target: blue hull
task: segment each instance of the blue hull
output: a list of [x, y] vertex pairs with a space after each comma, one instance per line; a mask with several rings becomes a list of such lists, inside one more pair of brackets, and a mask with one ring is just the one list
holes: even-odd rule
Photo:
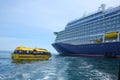
[[99, 57], [113, 57], [120, 58], [120, 42], [111, 42], [107, 43], [102, 43], [90, 44], [78, 45], [74, 45], [63, 43], [56, 43], [52, 44], [55, 49], [62, 55], [75, 56], [89, 56], [94, 57], [92, 56]]

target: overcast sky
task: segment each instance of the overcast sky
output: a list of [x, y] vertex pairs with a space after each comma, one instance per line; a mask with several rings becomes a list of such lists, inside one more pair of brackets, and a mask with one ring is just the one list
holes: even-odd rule
[[57, 32], [63, 30], [68, 22], [79, 18], [83, 16], [83, 14], [88, 14], [98, 10], [98, 8], [101, 4], [105, 3], [107, 8], [112, 7], [119, 6], [120, 4], [120, 0], [0, 0], [0, 50], [9, 50], [13, 51], [17, 46], [36, 47], [45, 48], [49, 50], [51, 52], [56, 52], [54, 48], [51, 45], [53, 42], [54, 44], [55, 36], [53, 33], [53, 32]]

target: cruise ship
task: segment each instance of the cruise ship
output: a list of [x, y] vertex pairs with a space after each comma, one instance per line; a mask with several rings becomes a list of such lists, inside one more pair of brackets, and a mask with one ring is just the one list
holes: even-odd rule
[[97, 12], [95, 12], [92, 14], [90, 14], [81, 18], [70, 22], [66, 25], [65, 29], [59, 32], [54, 32], [55, 36], [56, 34], [56, 39], [54, 43], [52, 45], [59, 53], [60, 55], [73, 56], [80, 56], [97, 57], [105, 57], [112, 58], [110, 57], [120, 58], [120, 6], [115, 7], [113, 8], [105, 9], [105, 4], [102, 4]]

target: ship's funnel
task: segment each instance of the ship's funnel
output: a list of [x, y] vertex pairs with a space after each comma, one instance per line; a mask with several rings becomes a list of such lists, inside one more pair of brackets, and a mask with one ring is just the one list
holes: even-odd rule
[[101, 4], [100, 8], [99, 6], [99, 11], [100, 11], [104, 12], [105, 10], [106, 5], [105, 4]]

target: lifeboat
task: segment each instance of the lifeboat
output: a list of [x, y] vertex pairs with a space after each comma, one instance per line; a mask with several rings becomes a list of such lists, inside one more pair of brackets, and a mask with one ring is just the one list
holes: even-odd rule
[[18, 46], [12, 54], [11, 53], [11, 58], [14, 60], [19, 60], [17, 61], [22, 60], [49, 60], [51, 56], [51, 54], [48, 50], [39, 48], [29, 48], [21, 46], [19, 48]]
[[102, 42], [102, 38], [100, 38], [94, 41], [96, 43], [101, 43]]
[[105, 34], [105, 39], [116, 39], [118, 36], [118, 32], [113, 32]]

